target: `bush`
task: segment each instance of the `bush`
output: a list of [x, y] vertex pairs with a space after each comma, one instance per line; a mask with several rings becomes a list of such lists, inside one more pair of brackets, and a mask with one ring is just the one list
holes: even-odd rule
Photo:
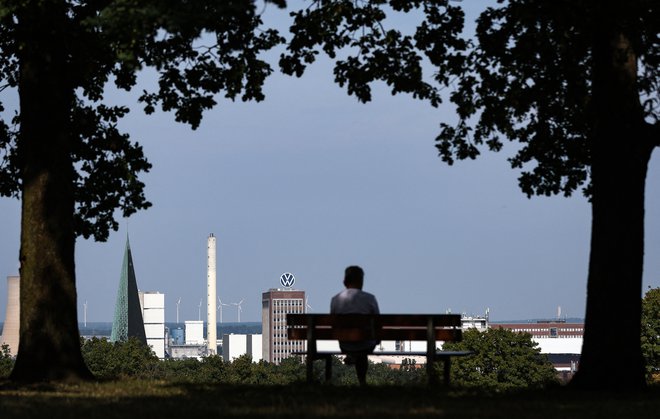
[[177, 382], [194, 382], [199, 381], [202, 376], [202, 363], [195, 358], [189, 358], [185, 359], [170, 359], [162, 360], [158, 365], [157, 377], [165, 380]]
[[10, 374], [13, 368], [14, 363], [14, 359], [11, 355], [9, 347], [7, 344], [3, 344], [0, 350], [0, 378], [7, 378]]
[[647, 381], [651, 384], [660, 381], [660, 288], [654, 288], [647, 291], [642, 301], [641, 347], [645, 362]]
[[417, 384], [424, 385], [428, 380], [425, 365], [417, 365], [414, 359], [405, 358], [397, 369], [383, 363], [370, 365], [368, 374], [372, 376], [373, 381], [368, 381], [376, 384], [403, 385]]
[[159, 367], [159, 360], [149, 347], [133, 337], [124, 342], [109, 342], [106, 338], [100, 339], [96, 337], [83, 341], [81, 348], [85, 362], [93, 374], [100, 379], [115, 379], [128, 377], [145, 378], [156, 378]]
[[453, 384], [466, 387], [478, 387], [494, 391], [529, 388], [541, 388], [558, 383], [556, 372], [546, 356], [540, 353], [540, 349], [528, 333], [519, 333], [504, 329], [490, 329], [484, 332], [480, 332], [475, 329], [465, 331], [462, 342], [446, 343], [442, 348], [448, 350], [464, 350], [473, 351], [475, 355], [458, 358], [452, 363], [451, 378]]
[[[385, 363], [377, 363], [369, 362], [369, 368], [367, 374], [367, 383], [371, 385], [423, 385], [427, 383], [426, 370], [421, 366], [417, 365], [410, 359], [405, 359], [403, 364], [398, 368], [394, 368], [390, 365]], [[359, 385], [354, 365], [345, 365], [342, 358], [333, 355], [332, 360], [332, 374], [331, 383], [337, 385]], [[315, 381], [322, 382], [325, 378], [325, 360], [315, 361], [313, 374]], [[286, 359], [296, 363], [297, 367], [297, 380], [302, 381], [306, 379], [305, 364], [300, 362], [300, 358], [292, 358]], [[283, 367], [281, 363], [279, 367]]]

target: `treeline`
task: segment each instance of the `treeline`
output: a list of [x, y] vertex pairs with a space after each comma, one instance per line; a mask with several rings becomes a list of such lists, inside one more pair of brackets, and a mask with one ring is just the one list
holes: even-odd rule
[[[283, 385], [305, 381], [305, 365], [300, 357], [292, 357], [284, 360], [278, 365], [264, 361], [252, 362], [251, 356], [245, 355], [227, 363], [219, 356], [204, 357], [200, 360], [194, 358], [159, 360], [149, 347], [134, 339], [123, 342], [110, 342], [106, 339], [93, 338], [88, 340], [81, 339], [81, 348], [85, 362], [96, 378], [100, 380], [140, 379], [179, 382], [274, 385]], [[525, 387], [542, 387], [556, 383], [554, 370], [545, 357], [539, 354], [530, 336], [499, 330], [490, 330], [484, 333], [473, 331], [466, 332], [464, 341], [451, 349], [462, 349], [474, 351], [475, 355], [455, 363], [452, 369], [452, 380], [455, 385], [466, 387], [480, 387], [497, 390]], [[426, 369], [411, 359], [404, 359], [402, 365], [396, 368], [380, 363], [369, 365], [368, 382], [373, 385], [424, 385], [427, 380]], [[357, 383], [354, 367], [345, 365], [340, 358], [334, 357], [332, 383], [336, 385], [352, 385]], [[6, 350], [0, 365], [0, 377], [9, 375], [13, 362]], [[324, 380], [324, 362], [320, 361], [315, 364], [315, 374], [318, 382]], [[435, 374], [442, 375], [442, 364], [438, 364]]]
[[[93, 338], [89, 340], [81, 339], [81, 348], [85, 362], [96, 378], [102, 380], [137, 379], [152, 379], [183, 382], [283, 385], [305, 381], [305, 365], [298, 356], [286, 359], [278, 365], [262, 361], [255, 362], [247, 355], [226, 363], [218, 355], [201, 359], [159, 360], [149, 347], [133, 339], [126, 342], [111, 343], [105, 339]], [[517, 333], [503, 329], [491, 329], [483, 333], [474, 329], [465, 331], [462, 342], [446, 344], [444, 349], [473, 351], [475, 355], [457, 359], [452, 364], [451, 377], [453, 385], [463, 387], [473, 387], [497, 391], [524, 388], [543, 388], [557, 383], [556, 372], [529, 334]], [[660, 287], [648, 290], [643, 300], [641, 344], [645, 360], [648, 384], [660, 384]], [[371, 364], [368, 373], [368, 383], [375, 385], [406, 385], [427, 383], [426, 370], [415, 364], [413, 360], [405, 360], [400, 369], [393, 369], [385, 364]], [[343, 364], [336, 356], [333, 360], [333, 384], [346, 385], [357, 384], [354, 368]], [[8, 377], [15, 363], [6, 344], [0, 349], [0, 379]], [[324, 362], [318, 362], [315, 366], [317, 381], [324, 379]], [[437, 366], [436, 374], [442, 374], [441, 365]]]
[[[244, 355], [230, 362], [226, 362], [219, 356], [208, 356], [199, 360], [195, 358], [159, 360], [149, 348], [135, 339], [130, 339], [126, 342], [111, 343], [105, 339], [92, 338], [81, 343], [83, 356], [89, 368], [98, 379], [109, 380], [130, 378], [145, 379], [156, 379], [181, 382], [193, 382], [243, 384], [284, 385], [305, 380], [305, 366], [299, 357], [292, 357], [284, 360], [278, 365], [264, 361], [252, 362], [250, 355]], [[423, 383], [425, 378], [424, 370], [409, 365], [399, 370], [394, 370], [383, 364], [373, 364], [370, 369], [370, 381], [374, 384], [392, 384]], [[335, 357], [333, 368], [333, 384], [357, 384], [353, 368], [345, 365]], [[323, 365], [318, 363], [316, 373], [320, 379], [323, 375]]]
[[[86, 364], [97, 379], [102, 380], [140, 379], [145, 380], [163, 380], [177, 382], [277, 385], [283, 385], [305, 381], [305, 364], [296, 356], [284, 360], [278, 365], [263, 361], [253, 362], [250, 356], [244, 355], [230, 362], [226, 362], [219, 356], [208, 356], [199, 360], [195, 358], [159, 360], [150, 348], [135, 339], [113, 343], [104, 338], [94, 338], [81, 341], [81, 347]], [[395, 371], [384, 364], [372, 364], [369, 373], [369, 382], [376, 385], [385, 384], [399, 385], [403, 384], [424, 383], [426, 378], [424, 369], [416, 368], [413, 362], [407, 362], [403, 368]], [[341, 385], [358, 384], [353, 367], [344, 365], [340, 358], [333, 358], [333, 383]], [[14, 360], [5, 344], [0, 355], [0, 379], [7, 378], [13, 368]], [[319, 381], [324, 377], [324, 365], [319, 362], [315, 367], [315, 373]]]

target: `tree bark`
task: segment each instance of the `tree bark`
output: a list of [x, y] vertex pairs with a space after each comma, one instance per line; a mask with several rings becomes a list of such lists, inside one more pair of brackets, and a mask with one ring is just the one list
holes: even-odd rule
[[595, 123], [591, 148], [592, 212], [592, 228], [584, 338], [579, 370], [572, 382], [573, 386], [592, 389], [639, 389], [646, 386], [640, 342], [642, 279], [644, 248], [644, 204], [647, 169], [653, 146], [648, 137], [637, 87], [637, 56], [629, 39], [617, 22], [602, 22], [601, 32], [594, 38], [593, 97]]
[[16, 362], [10, 377], [14, 381], [75, 380], [93, 378], [82, 358], [77, 320], [77, 304], [74, 255], [75, 237], [73, 226], [74, 202], [73, 188], [74, 170], [71, 155], [73, 136], [70, 127], [70, 114], [74, 98], [74, 90], [67, 78], [66, 24], [66, 10], [55, 1], [31, 2], [19, 16], [19, 24], [23, 29], [20, 33], [29, 35], [21, 38], [19, 93], [21, 114], [18, 150], [22, 174], [22, 212], [20, 262], [21, 289], [20, 298], [20, 339]]

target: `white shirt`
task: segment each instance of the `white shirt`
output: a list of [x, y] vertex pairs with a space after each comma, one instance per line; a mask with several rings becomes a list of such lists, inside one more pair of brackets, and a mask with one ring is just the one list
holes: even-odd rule
[[346, 288], [332, 298], [330, 310], [331, 314], [379, 314], [379, 309], [377, 301], [374, 295], [356, 288]]
[[[331, 301], [331, 305], [330, 310], [331, 314], [379, 314], [379, 309], [377, 301], [374, 295], [356, 288], [347, 288], [333, 297]], [[363, 342], [340, 342], [341, 349], [346, 352], [357, 351], [361, 351], [368, 350], [370, 353], [379, 342], [377, 341], [365, 341]]]

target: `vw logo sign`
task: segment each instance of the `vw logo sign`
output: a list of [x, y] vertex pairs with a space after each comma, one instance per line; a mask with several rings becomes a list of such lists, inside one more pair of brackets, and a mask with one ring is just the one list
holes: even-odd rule
[[295, 281], [295, 279], [294, 275], [288, 272], [284, 273], [280, 276], [280, 283], [281, 283], [283, 287], [290, 288], [294, 285]]

